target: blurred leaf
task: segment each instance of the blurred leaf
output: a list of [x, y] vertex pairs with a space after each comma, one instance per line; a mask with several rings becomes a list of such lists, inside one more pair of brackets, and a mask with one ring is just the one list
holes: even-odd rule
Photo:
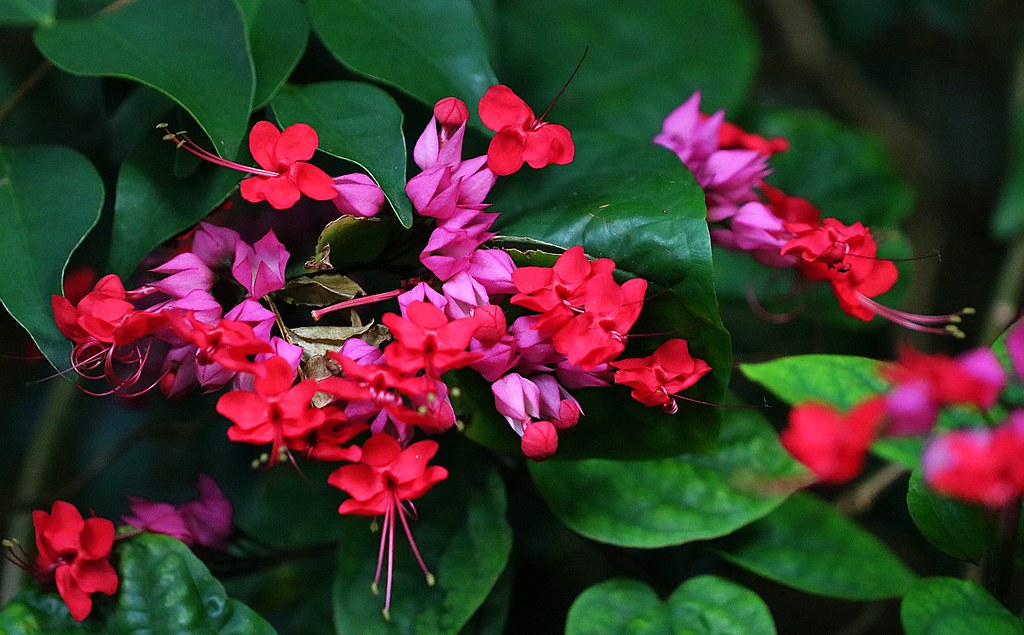
[[543, 112], [588, 46], [589, 51], [581, 69], [552, 111], [551, 121], [577, 129], [606, 130], [648, 143], [660, 129], [664, 118], [698, 89], [709, 107], [734, 107], [740, 103], [757, 65], [757, 40], [740, 4], [731, 0], [679, 0], [625, 5], [614, 0], [576, 0], [551, 3], [544, 0], [519, 0], [502, 4], [499, 10], [501, 77], [539, 113]]
[[256, 83], [252, 107], [259, 108], [266, 104], [292, 73], [304, 53], [309, 37], [310, 30], [303, 7], [297, 0], [236, 0], [248, 29], [248, 36], [255, 73]]
[[983, 633], [987, 635], [1020, 635], [1024, 630], [1019, 620], [975, 582], [950, 578], [934, 577], [920, 580], [905, 596], [901, 605], [901, 621], [907, 635], [959, 635], [965, 633]]
[[1011, 156], [1005, 181], [993, 214], [991, 230], [994, 238], [1005, 241], [1012, 239], [1024, 231], [1024, 88], [1018, 88], [1019, 95], [1011, 114], [1011, 124], [1009, 144], [1011, 149]]
[[[710, 240], [706, 223], [703, 192], [674, 155], [648, 142], [638, 142], [594, 134], [577, 136], [577, 155], [573, 164], [548, 168], [539, 179], [535, 173], [519, 173], [494, 206], [503, 211], [495, 227], [512, 242], [522, 237], [567, 248], [582, 244], [589, 256], [613, 258], [624, 275], [644, 277], [653, 284], [635, 333], [670, 332], [689, 341], [693, 355], [707, 361], [714, 371], [700, 380], [688, 395], [715, 403], [721, 402], [732, 364], [729, 337], [719, 319], [712, 277]], [[646, 458], [670, 456], [711, 441], [721, 413], [715, 408], [686, 408], [679, 415], [668, 416], [658, 410], [625, 403], [617, 389], [582, 391], [580, 399], [593, 399], [594, 407], [583, 406], [588, 415], [582, 424], [565, 436], [563, 447], [576, 451], [562, 456], [628, 456]]]
[[732, 410], [726, 412], [717, 448], [710, 455], [686, 454], [674, 458], [649, 461], [614, 461], [597, 459], [576, 461], [553, 460], [530, 464], [531, 475], [541, 494], [557, 517], [573, 530], [593, 540], [622, 546], [655, 548], [726, 535], [772, 511], [803, 483], [799, 476], [805, 472], [782, 448], [773, 429], [761, 414], [753, 411]]
[[175, 149], [173, 144], [163, 141], [159, 132], [155, 130], [142, 139], [120, 167], [117, 183], [111, 245], [107, 269], [124, 277], [131, 273], [142, 258], [160, 244], [201, 220], [228, 197], [237, 186], [241, 177], [237, 172], [212, 165], [202, 164], [184, 178], [175, 175], [176, 154], [183, 151]]
[[329, 154], [352, 162], [364, 168], [383, 190], [404, 228], [412, 225], [411, 203], [405, 193], [406, 148], [402, 127], [403, 115], [395, 102], [386, 92], [372, 85], [360, 82], [325, 82], [297, 87], [285, 86], [275, 98], [272, 105], [275, 115], [284, 126], [303, 121], [317, 130], [320, 142], [319, 149]]
[[45, 593], [30, 587], [25, 587], [18, 592], [9, 604], [0, 609], [0, 633], [7, 635], [78, 635], [107, 633], [106, 629], [99, 625], [96, 617], [88, 618], [82, 622], [76, 622], [71, 616], [67, 606], [55, 590]]
[[914, 584], [916, 577], [887, 547], [852, 521], [838, 513], [833, 506], [809, 494], [799, 493], [792, 496], [772, 513], [721, 542], [722, 555], [735, 564], [779, 583], [814, 594], [850, 600], [867, 600], [901, 596]]
[[[380, 535], [369, 531], [370, 518], [347, 517], [346, 531], [342, 534], [334, 592], [334, 625], [337, 633], [405, 633], [409, 634], [454, 633], [466, 624], [485, 600], [504, 569], [510, 553], [512, 536], [506, 517], [506, 503], [503, 482], [476, 447], [449, 436], [436, 463], [446, 465], [451, 475], [416, 503], [419, 522], [412, 523], [411, 528], [425, 562], [436, 577], [436, 584], [429, 588], [407, 545], [395, 544], [394, 555], [396, 560], [390, 621], [385, 621], [381, 614], [385, 598], [371, 593], [370, 584], [374, 577]], [[395, 537], [398, 544], [406, 541], [399, 528]]]
[[0, 149], [0, 250], [9, 265], [0, 276], [0, 300], [10, 313], [30, 334], [47, 359], [58, 369], [69, 368], [71, 344], [58, 330], [53, 319], [50, 296], [62, 294], [63, 272], [71, 255], [98, 220], [104, 197], [103, 181], [87, 158], [68, 148], [59, 146], [31, 145]]
[[52, 22], [54, 17], [54, 9], [56, 0], [0, 0], [0, 24], [21, 25], [46, 25]]
[[932, 491], [923, 480], [920, 470], [915, 470], [911, 476], [907, 494], [907, 507], [915, 524], [928, 541], [942, 551], [961, 560], [977, 563], [995, 546], [995, 517], [982, 506], [969, 504], [947, 498]]
[[864, 399], [884, 392], [889, 386], [877, 373], [883, 362], [868, 358], [839, 355], [801, 355], [782, 358], [758, 364], [742, 364], [739, 369], [747, 378], [765, 387], [788, 404], [793, 405], [812, 400], [831, 404], [841, 410], [848, 410]]
[[809, 110], [776, 110], [760, 118], [754, 128], [761, 135], [787, 137], [791, 149], [771, 157], [772, 174], [766, 180], [789, 194], [807, 198], [820, 209], [824, 217], [835, 217], [848, 224], [859, 220], [876, 231], [881, 228], [894, 228], [910, 212], [913, 202], [913, 192], [907, 183], [900, 177], [881, 140], [872, 134], [841, 124], [823, 113]]
[[172, 3], [161, 0], [137, 0], [116, 10], [84, 20], [60, 21], [36, 30], [34, 37], [37, 47], [56, 66], [72, 74], [122, 77], [148, 85], [168, 95], [192, 115], [214, 143], [217, 153], [228, 158], [234, 158], [246, 133], [254, 92], [253, 67], [239, 10], [232, 0], [178, 0]]
[[144, 534], [124, 543], [121, 554], [118, 608], [109, 623], [110, 632], [131, 633], [151, 632], [156, 626], [163, 632], [186, 633], [217, 633], [221, 635], [272, 634], [276, 632], [265, 620], [245, 605], [227, 596], [222, 585], [184, 543], [168, 536], [159, 534]]
[[674, 633], [720, 635], [775, 634], [775, 626], [767, 605], [752, 591], [719, 577], [707, 575], [690, 579], [681, 585], [663, 603], [649, 586], [636, 580], [616, 579], [606, 581], [591, 587], [582, 593], [573, 604], [567, 617], [566, 635], [602, 635], [612, 632], [627, 635]]
[[473, 110], [487, 88], [497, 82], [488, 62], [488, 46], [472, 3], [467, 0], [420, 0], [410, 3], [403, 0], [311, 0], [307, 3], [314, 30], [328, 50], [342, 63], [359, 74], [394, 86], [430, 106], [447, 95], [460, 98]]

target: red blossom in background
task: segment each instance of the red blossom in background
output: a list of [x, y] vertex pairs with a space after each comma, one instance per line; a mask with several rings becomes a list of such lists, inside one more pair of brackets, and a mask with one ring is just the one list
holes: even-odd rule
[[34, 571], [40, 582], [45, 584], [55, 582], [59, 593], [76, 621], [82, 621], [92, 610], [91, 593], [99, 592], [110, 595], [116, 592], [118, 585], [117, 575], [109, 560], [114, 538], [114, 526], [110, 520], [95, 517], [84, 519], [74, 506], [64, 501], [55, 501], [49, 514], [41, 509], [33, 511], [33, 522], [38, 553]]
[[691, 357], [686, 340], [680, 339], [674, 339], [664, 342], [652, 355], [642, 358], [629, 358], [610, 362], [617, 370], [614, 376], [615, 383], [625, 385], [632, 388], [631, 396], [642, 404], [649, 406], [660, 406], [667, 412], [674, 414], [678, 409], [674, 395], [690, 387], [712, 369], [705, 361]]
[[956, 430], [942, 435], [932, 441], [926, 449], [922, 461], [925, 479], [930, 487], [947, 496], [995, 507], [1008, 503], [1024, 492], [1024, 432], [1024, 411], [1015, 411], [1006, 423], [995, 429]]
[[853, 478], [860, 472], [867, 450], [874, 439], [885, 410], [884, 399], [874, 398], [858, 404], [846, 416], [827, 404], [807, 403], [796, 406], [790, 411], [788, 427], [780, 433], [780, 441], [789, 453], [813, 472], [819, 481], [826, 483], [843, 483]]
[[537, 119], [532, 109], [507, 86], [497, 85], [489, 88], [481, 99], [479, 105], [480, 117], [485, 126], [497, 133], [492, 139], [488, 148], [487, 159], [488, 167], [495, 175], [504, 176], [512, 174], [519, 170], [524, 162], [537, 169], [553, 164], [568, 164], [573, 160], [575, 147], [569, 130], [562, 126], [543, 121], [543, 115]]

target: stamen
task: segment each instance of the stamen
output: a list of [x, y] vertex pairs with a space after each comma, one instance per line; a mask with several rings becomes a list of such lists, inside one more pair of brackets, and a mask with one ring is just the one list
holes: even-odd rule
[[[956, 324], [960, 323], [962, 316], [975, 314], [974, 307], [966, 307], [954, 313], [942, 315], [934, 315], [918, 314], [897, 310], [879, 303], [859, 292], [855, 292], [857, 299], [876, 314], [896, 324], [915, 331], [950, 336], [961, 339], [966, 336]], [[929, 326], [927, 325], [943, 325], [941, 326]]]
[[[236, 162], [227, 160], [203, 148], [190, 139], [183, 131], [165, 133], [162, 139], [166, 141], [175, 141], [177, 149], [183, 149], [204, 160], [220, 166], [256, 176], [273, 177], [279, 177], [280, 173], [244, 165]], [[157, 128], [166, 129], [167, 124], [158, 124]]]
[[589, 50], [589, 46], [585, 48], [585, 49], [579, 61], [569, 77], [551, 102], [541, 116], [536, 119], [537, 124], [538, 123], [542, 122], [551, 109], [560, 98], [576, 75], [583, 63]]

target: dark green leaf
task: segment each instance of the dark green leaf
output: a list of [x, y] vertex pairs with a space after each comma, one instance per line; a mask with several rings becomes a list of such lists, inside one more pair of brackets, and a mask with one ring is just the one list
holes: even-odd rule
[[[766, 115], [757, 122], [756, 131], [765, 135], [786, 137], [790, 142], [790, 150], [773, 156], [771, 160], [772, 172], [767, 181], [789, 194], [810, 199], [826, 217], [835, 217], [846, 223], [860, 221], [874, 229], [895, 227], [911, 210], [914, 195], [908, 184], [901, 178], [880, 139], [869, 133], [848, 127], [817, 111], [787, 111], [779, 110]], [[806, 168], [811, 165], [816, 166], [812, 171]]]
[[442, 97], [453, 96], [463, 99], [472, 110], [489, 86], [497, 83], [488, 61], [488, 48], [475, 10], [469, 0], [420, 0], [411, 3], [400, 0], [309, 0], [308, 6], [313, 27], [320, 39], [336, 58], [357, 73], [392, 85], [431, 106]]
[[173, 144], [162, 141], [159, 131], [153, 130], [151, 134], [143, 138], [121, 166], [118, 177], [111, 245], [108, 266], [110, 271], [125, 275], [131, 273], [142, 258], [158, 245], [201, 220], [230, 194], [241, 178], [238, 172], [211, 165], [201, 165], [186, 177], [175, 176], [175, 160], [177, 151]]
[[552, 460], [530, 465], [531, 475], [540, 492], [559, 519], [575, 531], [594, 540], [624, 546], [652, 548], [723, 536], [769, 513], [802, 483], [803, 469], [795, 463], [779, 444], [773, 429], [760, 414], [752, 411], [731, 410], [726, 412], [717, 448], [709, 455], [682, 455], [674, 458], [648, 461], [616, 461], [596, 459], [577, 461]]
[[[1009, 163], [1009, 168], [992, 219], [991, 231], [995, 238], [1002, 240], [1009, 240], [1019, 235], [1024, 229], [1024, 91], [1017, 87], [1011, 115], [1011, 136], [1009, 143], [1012, 154]], [[1024, 54], [1024, 49], [1021, 49], [1018, 59]]]
[[950, 578], [935, 577], [920, 580], [904, 597], [901, 607], [901, 620], [907, 635], [959, 635], [965, 633], [983, 633], [987, 635], [1021, 635], [1024, 631], [1020, 621], [975, 582]]
[[82, 622], [76, 622], [71, 616], [67, 606], [55, 590], [47, 593], [35, 589], [30, 586], [19, 591], [9, 604], [0, 609], [0, 633], [7, 635], [75, 635], [98, 634], [108, 632], [98, 624], [96, 617], [91, 617]]
[[935, 546], [951, 556], [967, 561], [977, 563], [995, 545], [995, 517], [982, 506], [969, 504], [944, 497], [930, 490], [924, 481], [919, 470], [915, 470], [910, 479], [907, 495], [907, 507], [914, 522], [925, 537]]
[[54, 17], [55, 0], [0, 0], [0, 24], [25, 25], [46, 25], [52, 22]]
[[[580, 243], [591, 257], [611, 257], [624, 275], [645, 277], [652, 283], [640, 322], [632, 331], [639, 333], [670, 332], [689, 341], [691, 354], [709, 362], [714, 372], [703, 378], [688, 395], [711, 402], [721, 402], [731, 367], [731, 352], [728, 334], [719, 319], [712, 279], [711, 252], [702, 190], [673, 154], [646, 142], [633, 142], [595, 134], [578, 136], [576, 160], [570, 165], [549, 167], [541, 174], [517, 174], [510, 189], [496, 201], [495, 208], [503, 211], [496, 228], [512, 240], [523, 237], [567, 248]], [[690, 407], [672, 418], [655, 409], [626, 404], [618, 388], [581, 392], [587, 418], [559, 442], [574, 454], [561, 455], [646, 458], [671, 456], [711, 441], [720, 413], [714, 408]], [[647, 350], [635, 354], [648, 354], [656, 343], [646, 342]], [[646, 343], [638, 339], [638, 348]]]
[[573, 604], [567, 617], [566, 635], [603, 635], [609, 633], [628, 635], [674, 633], [721, 635], [775, 634], [775, 626], [767, 606], [756, 594], [727, 580], [714, 576], [700, 576], [686, 581], [662, 603], [650, 587], [636, 580], [615, 579], [603, 582], [584, 591]]
[[[436, 577], [436, 585], [429, 587], [410, 552], [401, 528], [396, 530], [394, 553], [396, 560], [390, 621], [385, 621], [381, 613], [384, 603], [383, 595], [373, 596], [370, 589], [376, 564], [380, 534], [369, 532], [370, 518], [347, 517], [347, 527], [342, 536], [334, 592], [334, 620], [336, 633], [401, 633], [416, 634], [457, 632], [484, 602], [506, 565], [511, 547], [511, 530], [505, 519], [506, 507], [504, 488], [501, 480], [476, 448], [453, 437], [443, 448], [436, 463], [446, 465], [451, 475], [416, 503], [419, 521], [411, 524], [413, 535], [427, 565]], [[384, 579], [379, 585], [383, 594]]]
[[59, 68], [73, 74], [123, 77], [148, 85], [169, 96], [193, 116], [212, 141], [218, 153], [227, 158], [235, 157], [247, 129], [254, 91], [253, 67], [239, 9], [232, 0], [137, 0], [110, 12], [102, 12], [87, 20], [59, 21], [35, 31], [35, 42], [42, 53]]
[[353, 162], [364, 168], [383, 190], [403, 226], [410, 227], [412, 222], [412, 208], [405, 191], [406, 148], [402, 128], [403, 115], [394, 100], [384, 91], [374, 86], [359, 82], [327, 82], [296, 87], [287, 85], [273, 100], [273, 111], [283, 126], [301, 122], [309, 124], [318, 132], [320, 143], [319, 149], [331, 155]]
[[62, 293], [62, 280], [64, 269], [72, 253], [98, 220], [104, 196], [103, 184], [96, 170], [85, 157], [67, 147], [38, 145], [7, 148], [0, 147], [0, 226], [0, 251], [10, 264], [0, 276], [0, 300], [14, 318], [27, 329], [41, 350], [56, 368], [67, 369], [72, 345], [56, 328], [51, 307], [51, 295]]
[[258, 108], [266, 104], [291, 74], [301, 58], [309, 38], [309, 26], [303, 6], [296, 0], [236, 0], [242, 12], [243, 18], [248, 28], [248, 36], [255, 73], [256, 83], [252, 107]]
[[501, 4], [499, 15], [501, 31], [501, 77], [540, 114], [566, 80], [587, 46], [590, 50], [579, 72], [552, 111], [549, 120], [576, 129], [607, 130], [647, 143], [660, 131], [662, 120], [696, 90], [702, 90], [706, 110], [737, 106], [757, 66], [757, 43], [753, 29], [739, 3], [730, 1], [677, 0], [626, 5], [614, 0], [576, 0], [551, 3], [544, 0], [519, 0]]
[[720, 548], [726, 558], [739, 566], [786, 585], [815, 594], [851, 600], [867, 600], [900, 596], [912, 586], [916, 577], [888, 548], [852, 521], [838, 513], [833, 506], [809, 494], [801, 493], [792, 496], [772, 513], [740, 531], [721, 543]]
[[181, 541], [162, 534], [144, 534], [126, 543], [122, 549], [118, 608], [109, 623], [110, 632], [125, 633], [148, 633], [158, 627], [162, 632], [185, 633], [217, 633], [221, 635], [270, 635], [276, 632], [266, 621], [245, 605], [227, 596], [222, 585]]

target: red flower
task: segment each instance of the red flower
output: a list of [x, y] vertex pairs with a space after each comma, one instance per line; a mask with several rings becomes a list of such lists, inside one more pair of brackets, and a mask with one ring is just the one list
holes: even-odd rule
[[479, 326], [479, 321], [472, 317], [463, 318], [450, 321], [442, 310], [431, 304], [420, 301], [413, 301], [405, 308], [406, 318], [389, 312], [382, 317], [383, 324], [392, 332], [396, 341], [385, 349], [386, 360], [388, 365], [406, 374], [413, 374], [422, 369], [430, 376], [439, 377], [449, 370], [468, 366], [481, 358], [480, 353], [471, 353], [466, 350]]
[[719, 128], [718, 141], [720, 149], [738, 149], [753, 150], [766, 156], [779, 152], [787, 151], [789, 147], [789, 141], [782, 137], [774, 137], [770, 139], [744, 130], [736, 124], [723, 120]]
[[222, 395], [216, 406], [216, 411], [231, 420], [235, 424], [226, 431], [229, 440], [255, 444], [272, 443], [269, 461], [271, 465], [289, 456], [287, 450], [306, 450], [311, 434], [319, 428], [344, 421], [344, 412], [330, 406], [318, 408], [311, 405], [312, 398], [320, 389], [314, 380], [305, 380], [293, 385], [294, 371], [286, 360], [278, 356], [273, 356], [252, 368], [256, 375], [253, 391], [232, 391]]
[[184, 315], [171, 315], [168, 320], [179, 337], [197, 347], [197, 364], [204, 365], [216, 362], [227, 369], [237, 372], [251, 372], [253, 363], [247, 358], [254, 355], [273, 352], [270, 343], [258, 337], [251, 326], [243, 322], [227, 319], [221, 319], [213, 326], [198, 319], [193, 312], [189, 311]]
[[286, 209], [297, 203], [302, 193], [316, 200], [331, 200], [337, 196], [333, 181], [324, 171], [304, 161], [312, 157], [319, 143], [315, 130], [307, 124], [298, 123], [288, 127], [282, 132], [273, 124], [267, 121], [261, 121], [254, 126], [250, 134], [249, 145], [252, 156], [264, 171], [252, 171], [256, 175], [241, 181], [241, 196], [249, 202], [266, 201], [276, 209]]
[[43, 584], [55, 581], [58, 591], [76, 621], [82, 621], [92, 611], [91, 593], [98, 592], [110, 595], [116, 592], [118, 585], [117, 574], [109, 562], [114, 536], [114, 526], [110, 520], [95, 517], [84, 520], [78, 510], [72, 504], [62, 501], [55, 501], [50, 514], [40, 509], [33, 512], [33, 521], [38, 554], [35, 565], [35, 573]]
[[583, 305], [587, 282], [594, 276], [611, 273], [615, 267], [615, 262], [605, 257], [592, 262], [586, 257], [582, 246], [576, 245], [560, 255], [553, 267], [520, 267], [513, 271], [512, 280], [518, 291], [511, 299], [511, 303], [543, 314], [537, 319], [534, 328], [543, 331], [553, 331], [562, 327], [577, 313], [577, 309]]
[[680, 339], [673, 339], [665, 342], [651, 355], [643, 358], [629, 358], [611, 362], [612, 366], [618, 369], [614, 376], [615, 383], [625, 385], [632, 388], [631, 396], [642, 404], [649, 406], [660, 406], [673, 415], [678, 409], [674, 395], [690, 387], [712, 369], [705, 361], [690, 357], [686, 340]]
[[938, 437], [926, 448], [922, 461], [925, 479], [931, 487], [940, 493], [960, 499], [996, 507], [1007, 503], [1024, 493], [1024, 463], [1020, 460], [1024, 451], [1024, 412], [1012, 413], [1007, 423], [995, 429], [956, 430]]
[[791, 455], [809, 468], [822, 483], [840, 483], [850, 480], [860, 472], [867, 450], [874, 439], [879, 423], [885, 412], [885, 404], [883, 398], [872, 398], [855, 406], [848, 415], [843, 415], [827, 404], [807, 403], [796, 406], [790, 411], [788, 428], [780, 433], [780, 441]]
[[614, 358], [624, 351], [627, 334], [639, 316], [648, 282], [641, 278], [634, 278], [619, 286], [608, 272], [592, 277], [587, 281], [583, 301], [583, 311], [575, 315], [552, 335], [552, 343], [557, 351], [567, 356], [569, 362], [587, 371]]
[[491, 140], [488, 150], [488, 168], [495, 174], [501, 176], [512, 174], [519, 170], [524, 162], [538, 169], [550, 164], [567, 164], [573, 160], [575, 147], [569, 131], [565, 127], [543, 121], [544, 115], [537, 119], [532, 109], [507, 86], [497, 85], [489, 88], [479, 103], [480, 118], [486, 127], [498, 133]]
[[375, 589], [379, 581], [386, 548], [388, 568], [386, 584], [384, 615], [388, 618], [391, 598], [395, 524], [396, 516], [401, 523], [414, 555], [431, 586], [434, 578], [427, 568], [412, 536], [407, 517], [408, 512], [403, 503], [419, 498], [438, 482], [448, 477], [445, 467], [426, 465], [438, 450], [438, 443], [428, 440], [416, 442], [403, 450], [394, 438], [384, 433], [377, 433], [364, 443], [360, 462], [337, 469], [327, 478], [330, 484], [348, 493], [352, 497], [339, 507], [339, 513], [371, 516], [384, 515], [378, 563], [373, 585]]
[[780, 190], [766, 183], [762, 182], [759, 186], [764, 196], [765, 204], [775, 216], [788, 223], [803, 223], [811, 225], [821, 225], [820, 212], [815, 205], [805, 198], [788, 195]]

